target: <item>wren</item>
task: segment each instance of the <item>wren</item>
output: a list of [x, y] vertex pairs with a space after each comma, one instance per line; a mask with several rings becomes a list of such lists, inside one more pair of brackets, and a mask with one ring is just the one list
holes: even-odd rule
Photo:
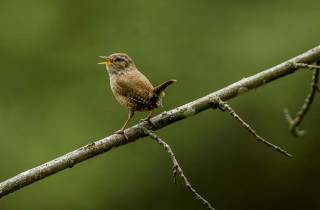
[[155, 87], [151, 83], [146, 76], [141, 73], [136, 67], [132, 59], [127, 55], [123, 53], [115, 53], [108, 56], [98, 56], [106, 61], [98, 63], [106, 65], [107, 72], [108, 72], [110, 81], [110, 85], [112, 92], [116, 99], [120, 104], [128, 109], [128, 115], [127, 119], [122, 127], [116, 133], [120, 134], [124, 134], [124, 130], [136, 111], [141, 112], [145, 111], [149, 111], [149, 113], [145, 119], [149, 121], [152, 116], [154, 110], [160, 106], [162, 106], [162, 98], [165, 94], [164, 92], [167, 87], [172, 84], [176, 82], [176, 80], [169, 80]]

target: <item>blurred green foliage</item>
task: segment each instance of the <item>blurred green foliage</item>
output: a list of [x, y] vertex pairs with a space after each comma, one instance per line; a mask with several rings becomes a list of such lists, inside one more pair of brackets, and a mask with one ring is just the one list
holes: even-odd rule
[[[120, 127], [127, 115], [126, 110], [118, 105], [110, 92], [107, 76], [102, 66], [96, 65], [100, 61], [97, 56], [123, 51], [133, 57], [138, 68], [148, 76], [154, 84], [173, 78], [179, 81], [168, 90], [164, 102], [166, 110], [180, 105], [286, 60], [319, 44], [320, 1], [251, 1], [186, 1], [178, 0], [148, 1], [144, 0], [124, 1], [90, 1], [36, 0], [22, 1], [0, 0], [0, 98], [0, 162], [1, 168], [0, 179], [4, 180], [14, 175], [79, 147], [91, 141], [107, 136]], [[283, 116], [283, 108], [288, 107], [294, 114], [300, 106], [309, 88], [311, 73], [305, 70], [244, 95], [229, 102], [263, 137], [295, 154], [293, 159], [288, 159], [254, 140], [238, 123], [227, 114], [216, 111], [207, 111], [156, 132], [171, 144], [186, 174], [199, 192], [211, 201], [215, 208], [222, 210], [320, 209], [319, 191], [320, 183], [319, 124], [320, 114], [318, 98], [302, 125], [309, 133], [304, 138], [295, 139], [287, 132], [287, 124]], [[171, 176], [171, 164], [167, 155], [154, 141], [146, 138], [133, 144], [127, 145], [78, 165], [7, 196], [0, 200], [0, 210], [41, 209], [73, 209], [86, 210], [115, 209], [119, 210], [140, 209], [202, 209], [200, 205], [181, 184], [174, 185]], [[144, 114], [138, 114], [134, 119], [136, 123]]]

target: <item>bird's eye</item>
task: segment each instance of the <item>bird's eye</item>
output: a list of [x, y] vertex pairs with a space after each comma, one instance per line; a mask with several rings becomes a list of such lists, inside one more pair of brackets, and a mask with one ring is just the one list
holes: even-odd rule
[[119, 57], [114, 60], [117, 62], [118, 62], [122, 61], [122, 58], [119, 58]]

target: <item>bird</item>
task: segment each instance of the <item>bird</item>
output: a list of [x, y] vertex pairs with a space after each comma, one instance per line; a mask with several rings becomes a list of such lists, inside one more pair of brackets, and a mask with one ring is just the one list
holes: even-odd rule
[[142, 119], [151, 123], [150, 119], [152, 116], [155, 109], [162, 106], [162, 98], [164, 97], [166, 88], [170, 85], [176, 82], [176, 80], [172, 79], [164, 82], [159, 85], [154, 87], [146, 76], [138, 70], [132, 58], [130, 58], [127, 54], [123, 53], [114, 53], [107, 56], [98, 56], [105, 60], [97, 64], [105, 64], [109, 77], [111, 90], [114, 96], [118, 103], [128, 109], [128, 114], [127, 119], [119, 130], [114, 133], [119, 134], [123, 134], [124, 136], [124, 131], [128, 123], [133, 116], [135, 112], [143, 112], [147, 111], [149, 112], [146, 118]]

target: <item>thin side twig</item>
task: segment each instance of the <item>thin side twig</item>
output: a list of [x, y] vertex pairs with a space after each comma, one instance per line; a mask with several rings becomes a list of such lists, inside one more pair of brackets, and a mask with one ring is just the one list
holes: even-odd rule
[[289, 124], [289, 130], [293, 136], [298, 137], [300, 137], [306, 134], [306, 130], [300, 130], [298, 127], [302, 122], [306, 114], [308, 113], [315, 98], [316, 93], [319, 92], [319, 76], [320, 66], [318, 65], [312, 65], [301, 63], [297, 63], [296, 62], [295, 67], [299, 68], [303, 68], [312, 69], [313, 71], [312, 80], [309, 93], [307, 95], [302, 106], [294, 118], [292, 118], [287, 108], [284, 111], [285, 117]]
[[320, 69], [320, 66], [319, 65], [315, 65], [302, 63], [293, 63], [294, 67], [296, 68], [300, 68], [315, 69]]
[[257, 133], [251, 126], [247, 123], [234, 111], [230, 105], [220, 99], [219, 97], [215, 96], [216, 97], [212, 97], [213, 108], [219, 108], [224, 111], [226, 111], [231, 115], [238, 121], [239, 121], [241, 125], [253, 135], [257, 141], [261, 142], [279, 152], [287, 156], [288, 157], [292, 157], [292, 155], [285, 150], [278, 146], [271, 143], [263, 138], [259, 135]]
[[142, 127], [142, 128], [146, 134], [156, 141], [162, 146], [163, 146], [168, 153], [171, 159], [173, 166], [173, 173], [174, 181], [176, 184], [176, 179], [178, 175], [181, 177], [185, 185], [189, 191], [193, 194], [196, 199], [201, 201], [203, 205], [205, 205], [208, 209], [213, 210], [215, 210], [212, 206], [209, 201], [208, 201], [204, 198], [194, 189], [189, 181], [186, 176], [185, 176], [183, 171], [176, 158], [174, 153], [169, 144], [168, 144], [154, 133], [150, 130], [144, 127]]

